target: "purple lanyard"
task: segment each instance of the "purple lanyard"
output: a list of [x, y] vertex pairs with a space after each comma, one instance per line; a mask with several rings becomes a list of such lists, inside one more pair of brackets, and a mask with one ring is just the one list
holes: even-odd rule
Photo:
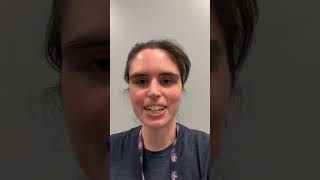
[[[176, 138], [173, 143], [172, 145], [170, 163], [170, 174], [171, 180], [176, 180], [178, 179], [177, 166], [178, 158], [176, 150], [176, 145], [178, 133], [179, 127], [177, 123], [177, 125]], [[143, 169], [143, 150], [144, 146], [143, 141], [141, 129], [140, 129], [138, 141], [138, 143], [139, 159], [142, 169], [142, 180], [145, 180]]]

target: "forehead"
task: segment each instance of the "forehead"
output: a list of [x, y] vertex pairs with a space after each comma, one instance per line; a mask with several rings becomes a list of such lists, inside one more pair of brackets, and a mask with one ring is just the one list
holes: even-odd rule
[[109, 0], [68, 0], [68, 3], [66, 3], [65, 14], [64, 12], [62, 31], [62, 44], [73, 40], [82, 37], [107, 38], [109, 35], [109, 20], [110, 22], [109, 13], [110, 9]]
[[141, 51], [132, 59], [130, 66], [129, 74], [130, 74], [138, 72], [145, 72], [143, 73], [151, 72], [149, 73], [161, 71], [174, 72], [178, 73], [178, 69], [177, 66], [164, 50], [158, 49], [145, 49]]

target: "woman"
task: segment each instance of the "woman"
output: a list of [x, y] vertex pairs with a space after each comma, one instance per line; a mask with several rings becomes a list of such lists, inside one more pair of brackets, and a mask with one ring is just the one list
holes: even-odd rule
[[118, 133], [111, 136], [110, 162], [111, 168], [111, 180], [119, 179], [123, 180], [144, 179], [160, 180], [169, 179], [181, 179], [185, 180], [192, 179], [208, 179], [210, 144], [209, 135], [202, 132], [190, 129], [176, 122], [176, 115], [179, 109], [180, 101], [184, 86], [187, 81], [191, 64], [188, 57], [179, 45], [169, 40], [153, 40], [136, 44], [131, 50], [128, 56], [125, 69], [124, 78], [127, 83], [133, 111], [140, 121], [142, 125], [125, 132]]
[[241, 66], [243, 65], [246, 57], [250, 49], [254, 30], [258, 17], [258, 9], [256, 0], [245, 0], [241, 1], [231, 0], [214, 0], [211, 6], [211, 83], [211, 92], [213, 92], [211, 98], [212, 105], [210, 110], [213, 114], [211, 123], [213, 132], [214, 142], [213, 144], [214, 148], [214, 157], [218, 156], [223, 133], [223, 120], [226, 113], [230, 96], [235, 89], [236, 83]]
[[109, 134], [109, 53], [109, 1], [103, 0], [54, 0], [53, 2], [51, 15], [49, 20], [46, 47], [46, 55], [49, 62], [60, 75], [59, 82], [58, 91], [62, 98], [63, 102], [63, 110], [65, 115], [65, 119], [73, 152], [81, 167], [90, 179], [95, 180], [104, 180], [108, 178], [107, 171], [107, 146], [105, 142]]
[[213, 159], [219, 158], [218, 157], [221, 145], [224, 127], [224, 117], [228, 109], [228, 105], [231, 96], [235, 89], [239, 73], [242, 66], [250, 49], [254, 30], [258, 17], [258, 9], [256, 0], [245, 0], [241, 1], [233, 0], [214, 0], [211, 6], [211, 85], [211, 110], [212, 114], [211, 117], [211, 128], [213, 131]]

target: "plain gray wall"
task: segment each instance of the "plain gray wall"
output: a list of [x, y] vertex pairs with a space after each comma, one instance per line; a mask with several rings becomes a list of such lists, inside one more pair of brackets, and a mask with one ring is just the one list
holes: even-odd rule
[[110, 55], [111, 63], [110, 100], [111, 104], [110, 129], [110, 134], [130, 129], [139, 123], [132, 110], [129, 95], [123, 92], [128, 86], [123, 79], [123, 76], [127, 55], [135, 43], [155, 39], [161, 39], [165, 38], [174, 39], [183, 46], [190, 59], [192, 65], [189, 78], [185, 87], [186, 91], [183, 95], [182, 102], [177, 120], [188, 127], [204, 131], [210, 134], [210, 83], [209, 79], [210, 67], [210, 14], [209, 10], [210, 0], [191, 0], [187, 1], [183, 0], [137, 0], [133, 1], [115, 0], [111, 0], [111, 43]]
[[241, 75], [240, 86], [242, 90], [242, 95], [235, 95], [233, 108], [228, 120], [223, 154], [221, 159], [225, 180], [311, 180], [320, 179], [319, 163], [320, 159], [320, 149], [319, 136], [320, 118], [319, 111], [320, 73], [319, 69], [320, 65], [319, 51], [320, 37], [320, 20], [319, 1], [300, 1], [294, 0], [268, 1], [258, 0], [261, 11], [261, 17], [257, 29], [255, 44]]

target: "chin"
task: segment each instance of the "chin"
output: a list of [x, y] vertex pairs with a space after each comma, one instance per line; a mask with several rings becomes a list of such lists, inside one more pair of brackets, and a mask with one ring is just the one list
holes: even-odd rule
[[170, 124], [171, 124], [172, 121], [174, 121], [174, 120], [170, 120], [167, 118], [155, 119], [151, 119], [145, 118], [141, 121], [144, 126], [151, 128], [157, 129], [162, 128]]

